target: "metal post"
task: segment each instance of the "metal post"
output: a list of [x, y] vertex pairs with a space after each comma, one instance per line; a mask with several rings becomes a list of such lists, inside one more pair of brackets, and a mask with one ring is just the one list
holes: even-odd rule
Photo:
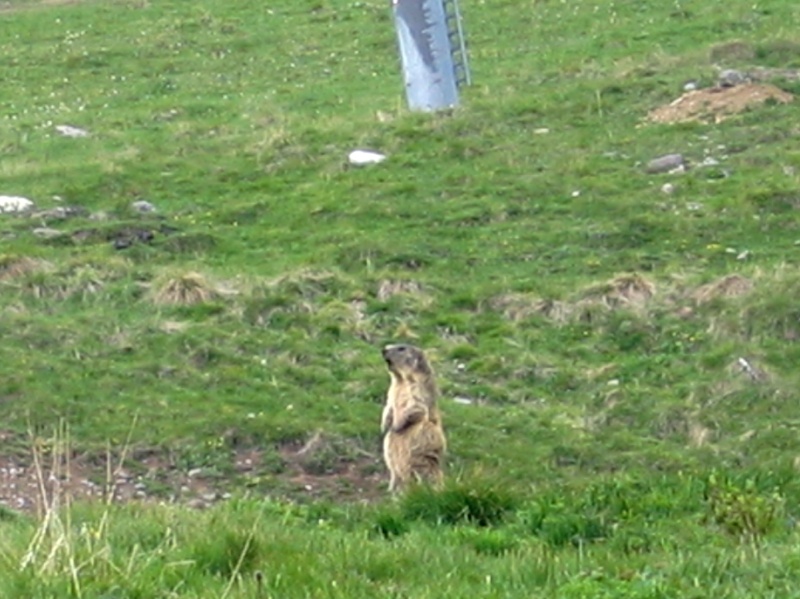
[[393, 11], [398, 39], [406, 93], [409, 108], [413, 110], [433, 111], [457, 106], [459, 102], [458, 90], [460, 85], [471, 83], [458, 0], [392, 0]]

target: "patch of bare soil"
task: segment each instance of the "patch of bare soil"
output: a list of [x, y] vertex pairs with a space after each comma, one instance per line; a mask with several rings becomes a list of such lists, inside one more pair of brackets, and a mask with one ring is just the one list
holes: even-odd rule
[[385, 495], [387, 487], [381, 459], [378, 452], [372, 453], [364, 450], [346, 440], [328, 438], [320, 433], [316, 433], [304, 444], [287, 444], [282, 446], [279, 451], [285, 465], [283, 476], [293, 487], [293, 491], [302, 493], [314, 498], [328, 498], [352, 501], [373, 501]]
[[733, 115], [759, 106], [768, 101], [787, 103], [793, 101], [793, 95], [769, 83], [746, 83], [729, 87], [718, 87], [689, 91], [669, 104], [652, 110], [648, 116], [648, 120], [658, 123], [672, 123], [692, 121], [701, 121], [718, 123]]
[[[121, 466], [116, 458], [93, 454], [78, 454], [40, 457], [38, 464], [33, 455], [0, 455], [0, 506], [22, 512], [41, 515], [50, 507], [76, 501], [173, 503], [201, 509], [230, 498], [233, 493], [247, 490], [250, 495], [258, 493], [268, 496], [300, 500], [324, 498], [344, 502], [371, 502], [387, 494], [379, 455], [350, 447], [341, 455], [343, 441], [332, 441], [316, 434], [306, 444], [287, 444], [280, 447], [278, 453], [283, 462], [280, 474], [261, 476], [273, 466], [264, 464], [264, 451], [257, 448], [237, 448], [232, 455], [231, 473], [225, 476], [211, 475], [199, 468], [187, 472], [178, 468], [164, 450], [140, 451], [127, 458]], [[257, 481], [263, 479], [269, 482], [252, 487], [248, 481]]]

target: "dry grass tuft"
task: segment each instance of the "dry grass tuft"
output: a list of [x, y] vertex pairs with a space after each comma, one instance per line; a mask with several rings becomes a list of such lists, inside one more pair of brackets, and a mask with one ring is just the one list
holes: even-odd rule
[[411, 280], [383, 280], [379, 285], [377, 292], [377, 298], [381, 301], [385, 301], [396, 295], [402, 294], [411, 295], [417, 295], [423, 293], [423, 287], [419, 282]]
[[190, 272], [176, 277], [169, 278], [155, 288], [151, 294], [151, 300], [157, 305], [187, 306], [208, 303], [218, 299], [221, 295], [218, 289], [201, 274], [196, 272]]
[[104, 274], [105, 274], [90, 266], [77, 267], [71, 274], [65, 284], [64, 295], [67, 297], [78, 296], [85, 300], [100, 293], [105, 286]]
[[308, 299], [313, 299], [321, 295], [329, 294], [343, 286], [343, 281], [338, 275], [332, 272], [322, 270], [302, 269], [266, 281], [266, 287], [271, 290], [277, 290], [288, 295], [297, 296]]
[[687, 435], [690, 446], [696, 448], [702, 447], [710, 443], [713, 439], [714, 431], [695, 420], [691, 419], [688, 424], [688, 428]]
[[629, 273], [620, 275], [605, 283], [588, 289], [584, 296], [588, 300], [595, 300], [609, 308], [632, 307], [636, 308], [644, 306], [656, 294], [656, 287], [653, 282], [637, 273]]
[[42, 270], [46, 270], [50, 268], [50, 264], [45, 261], [24, 256], [8, 255], [0, 255], [0, 282], [4, 281], [8, 281]]
[[410, 339], [415, 340], [420, 338], [420, 335], [406, 322], [400, 322], [394, 330], [392, 334], [394, 339]]
[[492, 310], [499, 311], [506, 318], [514, 322], [520, 322], [532, 317], [542, 316], [559, 323], [567, 322], [572, 312], [568, 304], [556, 300], [544, 299], [527, 293], [509, 293], [499, 295], [489, 300], [489, 306]]
[[701, 286], [692, 294], [692, 298], [699, 304], [703, 304], [718, 298], [730, 298], [743, 296], [750, 292], [754, 286], [751, 280], [737, 274], [731, 274], [711, 283]]

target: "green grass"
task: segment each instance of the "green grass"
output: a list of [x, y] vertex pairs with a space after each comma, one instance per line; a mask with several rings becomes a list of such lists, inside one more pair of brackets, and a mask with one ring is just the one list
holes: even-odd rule
[[[785, 2], [463, 2], [475, 83], [452, 114], [423, 115], [406, 112], [390, 11], [384, 2], [193, 2], [70, 2], [11, 1], [0, 12], [0, 194], [31, 197], [40, 212], [69, 206], [70, 217], [0, 215], [0, 458], [28, 465], [32, 448], [69, 457], [102, 483], [107, 452], [143, 483], [152, 498], [178, 500], [199, 471], [204, 490], [232, 494], [231, 501], [201, 513], [180, 505], [76, 506], [58, 513], [61, 524], [0, 510], [0, 595], [33, 597], [506, 596], [611, 597], [790, 596], [796, 586], [797, 418], [800, 349], [797, 106], [767, 104], [718, 124], [647, 125], [647, 111], [676, 99], [688, 79], [713, 84], [717, 67], [800, 68], [799, 8]], [[377, 427], [388, 381], [378, 348], [402, 338], [426, 347], [439, 375], [453, 487], [401, 505], [386, 501]], [[647, 160], [671, 152], [682, 152], [693, 167], [681, 175], [646, 175]], [[386, 152], [389, 160], [372, 168], [349, 168], [346, 154], [357, 147]], [[20, 565], [38, 530], [49, 539], [26, 567]], [[72, 140], [54, 131], [62, 123], [87, 129], [91, 136]], [[153, 202], [157, 212], [141, 215], [130, 207], [137, 199]], [[42, 225], [63, 232], [51, 240], [33, 234]], [[776, 83], [796, 94], [799, 84], [784, 75]], [[719, 165], [699, 166], [710, 155]]]

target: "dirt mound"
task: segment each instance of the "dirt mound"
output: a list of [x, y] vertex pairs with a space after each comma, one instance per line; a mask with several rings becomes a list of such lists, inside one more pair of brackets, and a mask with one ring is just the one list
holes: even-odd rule
[[652, 110], [648, 116], [648, 120], [659, 123], [671, 123], [691, 121], [701, 121], [718, 123], [733, 115], [758, 106], [768, 101], [783, 103], [788, 103], [794, 99], [793, 95], [771, 84], [765, 83], [746, 83], [730, 87], [718, 87], [689, 91], [669, 104]]

